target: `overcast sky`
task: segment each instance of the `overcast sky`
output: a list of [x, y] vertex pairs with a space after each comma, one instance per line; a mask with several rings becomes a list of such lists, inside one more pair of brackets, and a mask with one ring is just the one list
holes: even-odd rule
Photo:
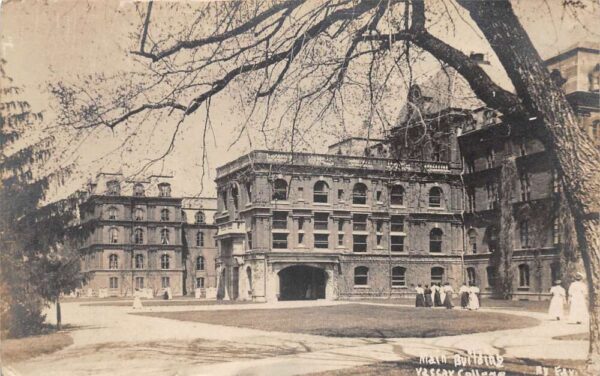
[[[1, 56], [7, 60], [7, 72], [17, 84], [25, 87], [25, 97], [35, 108], [46, 112], [46, 121], [51, 124], [55, 115], [49, 106], [48, 83], [101, 72], [129, 71], [132, 59], [126, 52], [131, 43], [130, 34], [134, 32], [139, 18], [134, 5], [128, 1], [60, 1], [4, 1], [0, 10]], [[138, 139], [123, 150], [115, 151], [122, 142], [125, 133], [120, 131], [100, 130], [85, 140], [69, 140], [70, 145], [79, 145], [62, 163], [75, 162], [81, 167], [71, 184], [63, 188], [63, 192], [77, 188], [90, 176], [101, 170], [114, 171], [123, 168], [126, 173], [146, 158], [152, 158], [162, 153], [175, 120], [165, 120], [164, 126], [157, 130], [140, 129]], [[600, 14], [597, 4], [574, 16], [560, 7], [562, 0], [522, 0], [513, 2], [517, 14], [543, 58], [552, 56], [581, 41], [600, 41], [599, 36], [590, 31], [597, 27]], [[250, 150], [248, 139], [243, 137], [234, 147], [228, 148], [234, 139], [235, 131], [244, 120], [236, 114], [236, 99], [224, 94], [213, 100], [212, 120], [215, 133], [209, 135], [207, 151], [209, 168], [205, 177], [203, 195], [214, 195], [214, 168], [236, 158]], [[199, 113], [186, 120], [176, 142], [175, 150], [161, 165], [154, 168], [154, 172], [172, 172], [175, 176], [174, 189], [182, 195], [198, 195], [201, 184], [202, 124], [204, 113]], [[489, 48], [474, 25], [467, 23], [468, 15], [456, 16], [456, 33], [450, 36], [441, 26], [438, 31], [444, 39], [465, 52], [477, 51], [486, 53], [492, 62], [491, 75], [506, 87], [510, 87]], [[327, 143], [337, 141], [335, 135], [324, 135], [315, 145], [315, 151], [323, 152]]]

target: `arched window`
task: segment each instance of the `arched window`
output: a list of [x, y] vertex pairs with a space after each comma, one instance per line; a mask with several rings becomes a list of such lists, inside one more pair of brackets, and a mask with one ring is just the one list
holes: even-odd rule
[[519, 227], [519, 232], [520, 242], [521, 248], [528, 248], [530, 247], [529, 238], [529, 224], [528, 220], [524, 220], [520, 222]]
[[364, 266], [359, 266], [354, 269], [354, 285], [357, 286], [364, 286], [368, 285], [368, 268]]
[[118, 261], [118, 256], [115, 254], [111, 254], [109, 257], [109, 269], [117, 269], [119, 268]]
[[109, 242], [113, 244], [115, 244], [119, 242], [118, 235], [118, 229], [116, 228], [110, 228], [109, 233]]
[[496, 226], [492, 225], [488, 227], [487, 226], [485, 233], [484, 240], [487, 244], [488, 250], [491, 253], [495, 252], [498, 248], [498, 231]]
[[477, 252], [477, 231], [474, 229], [470, 229], [467, 233], [469, 244], [469, 249], [472, 254], [476, 254]]
[[171, 195], [171, 188], [170, 184], [166, 183], [162, 183], [158, 185], [159, 191], [159, 196], [162, 197], [170, 197]]
[[366, 204], [367, 196], [367, 188], [365, 184], [361, 183], [356, 183], [353, 188], [353, 204], [363, 205]]
[[196, 235], [196, 246], [201, 247], [205, 246], [204, 245], [204, 233], [200, 231], [198, 231]]
[[134, 196], [141, 197], [145, 195], [144, 187], [142, 184], [138, 183], [136, 184], [135, 184], [133, 189], [134, 191]]
[[519, 287], [522, 288], [529, 288], [530, 284], [530, 273], [529, 266], [526, 264], [521, 264], [518, 266], [519, 274]]
[[135, 257], [135, 268], [138, 269], [143, 269], [144, 267], [144, 256], [141, 254], [136, 254]]
[[139, 229], [139, 228], [134, 231], [134, 243], [137, 244], [143, 244], [144, 242], [144, 233], [143, 229]]
[[166, 229], [161, 229], [160, 233], [161, 243], [162, 244], [169, 244], [170, 240], [170, 233], [169, 229], [168, 229], [164, 228]]
[[328, 199], [329, 187], [326, 182], [322, 181], [317, 181], [314, 186], [314, 190], [313, 201], [316, 203], [327, 203]]
[[476, 272], [475, 268], [471, 267], [468, 267], [467, 270], [467, 280], [470, 286], [471, 285], [475, 285], [476, 283]]
[[108, 219], [111, 220], [116, 220], [118, 215], [118, 209], [115, 207], [113, 206], [108, 209]]
[[111, 180], [106, 183], [107, 187], [107, 194], [110, 195], [120, 195], [120, 183], [116, 180]]
[[392, 277], [391, 284], [392, 282], [392, 287], [406, 287], [406, 281], [405, 277], [406, 269], [402, 267], [398, 266], [392, 269]]
[[199, 255], [196, 259], [196, 270], [201, 271], [203, 271], [205, 267], [204, 262], [204, 257], [200, 256]]
[[435, 253], [441, 253], [442, 251], [442, 240], [443, 232], [440, 228], [435, 228], [430, 231], [430, 252]]
[[286, 181], [282, 179], [276, 179], [273, 184], [273, 190], [272, 199], [275, 200], [283, 200], [281, 201], [287, 200], [287, 191], [288, 185]]
[[444, 268], [440, 267], [434, 267], [432, 268], [431, 269], [431, 284], [438, 283], [442, 283], [442, 282], [444, 278]]
[[399, 185], [395, 185], [391, 187], [390, 196], [390, 204], [392, 205], [396, 205], [400, 206], [404, 205], [404, 194], [405, 192], [403, 187]]
[[495, 286], [497, 278], [497, 272], [495, 267], [493, 266], [489, 266], [487, 267], [486, 268], [487, 280], [488, 286], [489, 288], [493, 288]]
[[144, 218], [144, 210], [141, 208], [136, 208], [134, 211], [134, 220], [138, 221], [142, 221]]
[[168, 254], [165, 254], [161, 255], [161, 269], [170, 269], [170, 257]]
[[432, 207], [437, 208], [442, 206], [442, 192], [441, 188], [437, 187], [434, 187], [430, 189], [429, 194], [429, 207]]
[[170, 219], [170, 212], [168, 208], [164, 208], [162, 209], [161, 210], [161, 215], [160, 217], [161, 221], [169, 221]]
[[198, 211], [195, 215], [195, 223], [198, 224], [204, 224], [205, 222], [205, 216], [203, 212], [202, 211]]

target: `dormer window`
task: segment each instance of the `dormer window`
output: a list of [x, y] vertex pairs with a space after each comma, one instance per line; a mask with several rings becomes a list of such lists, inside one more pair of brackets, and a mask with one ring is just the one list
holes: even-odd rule
[[203, 212], [202, 211], [198, 211], [195, 215], [195, 223], [198, 224], [204, 224], [205, 222], [205, 216]]
[[159, 196], [162, 197], [171, 197], [171, 188], [170, 184], [166, 183], [162, 183], [158, 185], [159, 192]]
[[110, 195], [120, 195], [120, 184], [118, 181], [114, 180], [113, 180], [106, 183], [107, 187], [107, 194]]
[[139, 197], [141, 197], [145, 195], [144, 185], [138, 183], [134, 185], [134, 196]]

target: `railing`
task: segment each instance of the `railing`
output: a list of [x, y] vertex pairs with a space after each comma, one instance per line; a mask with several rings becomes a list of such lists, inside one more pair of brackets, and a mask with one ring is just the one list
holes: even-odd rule
[[217, 178], [223, 177], [234, 171], [251, 164], [272, 164], [306, 166], [325, 167], [368, 169], [390, 171], [425, 171], [429, 172], [450, 170], [450, 164], [446, 162], [423, 161], [417, 160], [400, 160], [385, 158], [378, 158], [328, 154], [297, 153], [273, 151], [262, 151], [253, 151], [235, 160], [217, 168]]
[[233, 221], [222, 224], [218, 224], [218, 231], [217, 235], [234, 234], [244, 234], [246, 233], [245, 222], [243, 221]]

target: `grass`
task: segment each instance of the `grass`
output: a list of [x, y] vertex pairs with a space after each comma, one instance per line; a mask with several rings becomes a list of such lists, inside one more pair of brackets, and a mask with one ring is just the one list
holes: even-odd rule
[[589, 333], [581, 333], [577, 334], [573, 334], [560, 336], [553, 337], [553, 339], [560, 340], [570, 340], [568, 341], [574, 340], [585, 341], [589, 341]]
[[498, 313], [464, 311], [460, 310], [431, 309], [393, 306], [381, 306], [357, 304], [284, 309], [259, 309], [204, 311], [158, 312], [138, 313], [142, 315], [187, 321], [272, 331], [288, 332], [340, 337], [392, 338], [406, 337], [433, 337], [528, 327], [539, 324], [538, 320], [531, 318]]
[[1, 358], [3, 364], [7, 364], [14, 363], [26, 360], [45, 354], [52, 353], [72, 344], [73, 340], [67, 332], [56, 332], [37, 336], [27, 337], [15, 339], [3, 339], [1, 343]]
[[[234, 301], [212, 300], [142, 300], [143, 306], [203, 306], [210, 305], [251, 304], [262, 304], [257, 302], [247, 301]], [[129, 300], [123, 301], [97, 302], [82, 304], [82, 306], [95, 306], [118, 307], [127, 307], [132, 306], [133, 302], [132, 298], [127, 299]]]
[[[527, 359], [504, 359], [504, 366], [500, 368], [491, 368], [483, 366], [475, 367], [465, 367], [464, 370], [471, 369], [478, 369], [480, 373], [475, 373], [475, 375], [483, 375], [485, 371], [505, 371], [507, 376], [519, 375], [524, 376], [532, 376], [536, 375], [536, 366], [546, 367], [549, 375], [554, 375], [554, 366], [576, 370], [575, 375], [585, 375], [585, 360], [557, 360], [547, 359], [538, 361]], [[429, 368], [431, 367], [419, 363], [418, 358], [413, 360], [399, 361], [379, 362], [363, 366], [323, 372], [311, 374], [311, 376], [348, 376], [346, 375], [361, 376], [373, 375], [382, 376], [413, 376], [417, 375], [416, 368]], [[441, 370], [444, 370], [453, 371], [455, 376], [462, 367], [455, 367], [449, 360], [449, 364], [432, 366]], [[468, 373], [463, 371], [462, 376]], [[443, 371], [439, 372], [443, 375]]]

